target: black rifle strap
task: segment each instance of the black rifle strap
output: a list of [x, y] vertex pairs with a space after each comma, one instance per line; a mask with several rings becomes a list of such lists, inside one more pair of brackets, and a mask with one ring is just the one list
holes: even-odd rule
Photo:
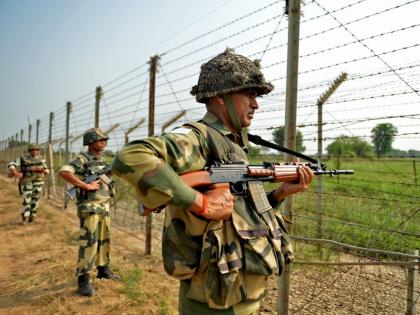
[[259, 145], [263, 146], [283, 152], [287, 153], [306, 160], [312, 163], [318, 164], [318, 161], [306, 155], [286, 148], [274, 143], [268, 141], [263, 139], [259, 136], [250, 134], [248, 132], [248, 140], [253, 143]]

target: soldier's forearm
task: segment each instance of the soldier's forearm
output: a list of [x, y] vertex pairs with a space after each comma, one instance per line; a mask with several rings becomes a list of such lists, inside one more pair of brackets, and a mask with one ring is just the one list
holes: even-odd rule
[[63, 171], [59, 172], [59, 174], [60, 178], [61, 177], [68, 182], [74, 185], [86, 190], [89, 188], [87, 184], [78, 178], [72, 173], [68, 171]]

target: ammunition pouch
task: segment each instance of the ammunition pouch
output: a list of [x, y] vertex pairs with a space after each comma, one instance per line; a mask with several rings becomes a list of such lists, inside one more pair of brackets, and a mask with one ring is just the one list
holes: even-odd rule
[[[168, 274], [180, 280], [190, 279], [190, 288], [187, 293], [187, 297], [206, 304], [215, 309], [225, 309], [242, 301], [259, 299], [264, 292], [264, 286], [254, 285], [266, 281], [267, 276], [280, 274], [283, 270], [285, 262], [282, 252], [282, 248], [289, 244], [281, 217], [276, 215], [273, 209], [268, 209], [263, 216], [259, 214], [258, 210], [252, 207], [253, 203], [251, 196], [241, 196], [235, 200], [234, 210], [231, 220], [225, 221], [208, 221], [197, 217], [189, 219], [187, 225], [185, 219], [172, 219], [171, 223], [165, 227], [162, 243], [164, 267]], [[203, 231], [203, 238], [193, 237], [190, 233], [199, 233], [199, 229]], [[191, 220], [195, 220], [193, 226]]]

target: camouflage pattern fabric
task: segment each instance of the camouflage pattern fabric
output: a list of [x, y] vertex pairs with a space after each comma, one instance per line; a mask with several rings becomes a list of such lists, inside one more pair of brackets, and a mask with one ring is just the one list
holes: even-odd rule
[[41, 168], [48, 169], [48, 166], [45, 160], [41, 156], [33, 157], [30, 155], [26, 155], [28, 156], [23, 156], [8, 164], [8, 168], [11, 169], [16, 168], [20, 168], [20, 172], [22, 172], [23, 176], [21, 179], [21, 183], [28, 181], [44, 181], [45, 177], [44, 173], [31, 172], [31, 167], [36, 167]]
[[47, 163], [41, 156], [35, 157], [29, 156], [23, 156], [14, 161], [9, 163], [8, 168], [11, 169], [19, 168], [23, 175], [19, 182], [22, 188], [23, 201], [22, 214], [22, 218], [32, 218], [32, 219], [36, 217], [38, 207], [44, 184], [45, 174], [41, 173], [32, 172], [29, 170], [33, 167], [48, 169]]
[[88, 273], [92, 271], [93, 266], [105, 266], [109, 264], [110, 258], [110, 227], [109, 206], [109, 202], [101, 205], [96, 205], [96, 207], [100, 207], [103, 213], [97, 214], [82, 213], [80, 217], [79, 242], [79, 248], [77, 268], [76, 272], [77, 276]]
[[37, 210], [40, 198], [42, 193], [44, 182], [42, 181], [24, 181], [22, 185], [23, 204], [22, 213], [22, 218], [32, 217], [30, 218], [35, 218], [37, 214]]
[[[91, 272], [93, 266], [104, 266], [109, 264], [110, 258], [110, 219], [109, 215], [111, 192], [109, 185], [102, 184], [99, 190], [86, 192], [79, 189], [76, 198], [76, 202], [78, 214], [80, 220], [78, 265], [76, 270], [77, 276]], [[98, 158], [88, 152], [81, 153], [67, 165], [62, 166], [59, 172], [68, 171], [76, 175], [82, 180], [106, 166], [106, 163], [102, 156]]]
[[233, 49], [228, 48], [223, 52], [202, 65], [198, 82], [198, 84], [192, 87], [191, 95], [196, 96], [197, 102], [206, 103], [207, 99], [211, 97], [245, 89], [252, 89], [257, 91], [258, 95], [262, 95], [267, 94], [273, 90], [273, 85], [266, 81], [260, 69], [260, 64], [258, 60], [252, 61], [246, 57], [241, 55], [235, 54]]
[[[102, 155], [98, 158], [86, 152], [81, 152], [76, 158], [72, 160], [66, 165], [62, 166], [59, 172], [68, 171], [78, 176], [82, 181], [88, 176], [99, 171], [101, 169], [107, 165]], [[111, 189], [108, 185], [102, 184], [98, 191], [83, 191], [79, 189], [76, 198], [77, 209], [79, 214], [84, 212], [89, 213], [102, 213], [103, 210], [95, 205], [99, 204], [103, 204], [110, 201], [111, 195]]]
[[100, 140], [108, 140], [109, 138], [101, 129], [97, 128], [91, 128], [84, 133], [83, 138], [83, 145], [87, 145], [91, 144]]
[[258, 301], [239, 303], [226, 309], [218, 310], [213, 309], [209, 307], [206, 303], [202, 303], [186, 297], [187, 291], [189, 290], [189, 286], [187, 281], [180, 281], [179, 304], [179, 315], [194, 315], [198, 314], [203, 315], [212, 315], [216, 314], [221, 315], [259, 315], [260, 302]]
[[281, 249], [290, 245], [286, 230], [281, 224], [281, 216], [277, 217], [272, 208], [262, 209], [260, 205], [269, 204], [264, 195], [265, 202], [254, 200], [252, 196], [235, 196], [234, 211], [231, 221], [209, 221], [186, 210], [194, 200], [195, 191], [180, 180], [178, 174], [202, 169], [213, 162], [227, 163], [234, 161], [248, 162], [244, 148], [234, 142], [241, 143], [237, 135], [232, 134], [215, 115], [207, 113], [201, 123], [189, 123], [165, 135], [132, 142], [123, 148], [112, 163], [114, 173], [126, 180], [135, 187], [137, 193], [146, 206], [152, 208], [167, 204], [162, 242], [162, 253], [166, 272], [173, 277], [185, 281], [185, 298], [206, 304], [210, 309], [227, 309], [241, 303], [259, 300], [264, 295], [268, 276], [280, 273], [283, 269], [284, 260]]

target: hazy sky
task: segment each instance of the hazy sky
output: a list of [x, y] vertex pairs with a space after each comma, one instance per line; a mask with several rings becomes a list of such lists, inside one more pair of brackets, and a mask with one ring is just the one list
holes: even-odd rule
[[112, 0], [77, 0], [73, 1], [37, 0], [0, 0], [0, 103], [2, 108], [7, 108], [7, 114], [1, 117], [0, 135], [4, 136], [12, 134], [27, 125], [27, 115], [33, 121], [64, 105], [66, 101], [81, 94], [107, 78], [137, 63], [142, 63], [158, 50], [162, 43], [177, 32], [228, 1], [217, 0], [211, 1], [169, 1], [159, 0], [151, 1], [129, 0], [120, 1]]
[[[287, 18], [283, 16], [284, 1], [226, 0], [203, 1], [181, 0], [177, 1], [91, 0], [0, 0], [0, 102], [3, 113], [0, 118], [0, 139], [8, 138], [37, 119], [42, 119], [44, 136], [48, 114], [52, 111], [63, 113], [66, 102], [94, 92], [95, 87], [111, 81], [139, 66], [145, 65], [152, 55], [170, 52], [162, 56], [158, 92], [158, 123], [174, 110], [188, 109], [187, 119], [198, 119], [203, 112], [189, 95], [189, 88], [196, 82], [200, 64], [227, 47], [236, 47], [236, 51], [254, 58], [262, 58], [263, 71], [276, 88], [274, 92], [261, 102], [261, 109], [253, 124], [256, 132], [270, 139], [271, 127], [284, 124], [284, 95], [286, 62]], [[420, 138], [419, 107], [420, 94], [412, 92], [420, 89], [419, 71], [420, 61], [420, 36], [418, 16], [420, 0], [307, 0], [302, 8], [301, 29], [298, 124], [304, 134], [308, 151], [313, 153], [317, 144], [312, 140], [316, 135], [316, 109], [314, 105], [319, 96], [340, 72], [346, 71], [351, 79], [340, 87], [325, 108], [325, 130], [326, 144], [340, 134], [358, 135], [368, 141], [371, 128], [377, 123], [390, 122], [397, 125], [400, 135], [393, 146], [402, 149], [419, 149]], [[105, 87], [105, 94], [108, 98], [107, 115], [102, 117], [103, 124], [122, 123], [113, 138], [123, 139], [124, 131], [139, 117], [147, 117], [146, 104], [137, 112], [132, 104], [143, 104], [138, 99], [145, 79], [138, 73], [137, 89], [132, 101], [124, 96], [125, 100], [112, 102], [129, 84], [118, 87], [120, 81]], [[81, 103], [70, 126], [72, 134], [80, 133], [91, 125], [91, 104]], [[62, 135], [64, 117], [57, 120], [57, 138]], [[89, 117], [84, 120], [82, 107], [90, 107]], [[399, 120], [388, 117], [399, 115], [415, 115]], [[147, 130], [138, 131], [137, 137], [146, 136]], [[375, 118], [366, 122], [356, 122], [356, 119]], [[122, 144], [120, 140], [113, 144], [116, 150]], [[173, 82], [165, 87], [165, 80]]]

